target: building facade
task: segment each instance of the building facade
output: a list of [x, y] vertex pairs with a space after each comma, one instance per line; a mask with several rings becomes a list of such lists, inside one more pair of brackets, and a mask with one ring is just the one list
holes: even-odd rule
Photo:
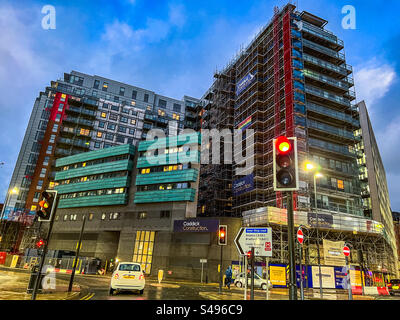
[[35, 102], [18, 158], [11, 180], [9, 190], [19, 190], [15, 193], [7, 192], [3, 215], [7, 218], [17, 211], [35, 211], [41, 191], [46, 188], [54, 186], [54, 163], [58, 158], [117, 145], [128, 144], [137, 145], [138, 141], [144, 139], [148, 131], [153, 128], [159, 128], [167, 134], [176, 134], [185, 128], [192, 128], [196, 125], [197, 109], [199, 100], [186, 96], [181, 100], [174, 99], [157, 94], [153, 91], [140, 88], [98, 76], [93, 76], [74, 71], [64, 74], [63, 80], [51, 81], [51, 85], [41, 92]]
[[385, 170], [373, 129], [365, 102], [363, 101], [357, 104], [359, 115], [361, 128], [355, 133], [361, 137], [361, 141], [356, 146], [357, 150], [362, 153], [362, 157], [358, 158], [360, 169], [359, 177], [361, 181], [364, 215], [383, 224], [385, 228], [385, 236], [393, 252], [395, 260], [398, 261], [398, 252], [392, 212], [390, 202]]
[[[216, 219], [197, 219], [196, 215], [200, 160], [200, 134], [193, 132], [187, 134], [139, 142], [137, 148], [127, 144], [61, 158], [56, 161], [55, 188], [58, 192], [60, 198], [50, 245], [51, 249], [75, 251], [84, 214], [87, 220], [85, 227], [81, 256], [100, 258], [103, 262], [118, 258], [121, 261], [132, 261], [141, 263], [148, 274], [156, 275], [159, 269], [171, 272], [171, 277], [192, 278], [200, 278], [200, 259], [209, 259], [209, 280], [217, 281], [219, 273], [210, 271], [215, 269], [221, 254], [217, 242], [217, 231], [220, 221]], [[224, 222], [230, 225], [229, 236], [233, 238], [241, 224], [240, 218]], [[224, 251], [226, 261], [238, 260], [236, 250], [233, 245]]]

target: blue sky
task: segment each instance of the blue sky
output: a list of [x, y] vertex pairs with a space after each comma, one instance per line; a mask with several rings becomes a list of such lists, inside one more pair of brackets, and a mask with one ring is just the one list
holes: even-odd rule
[[[214, 70], [225, 66], [242, 45], [247, 45], [259, 29], [271, 19], [274, 5], [283, 6], [287, 1], [233, 1], [219, 0], [199, 1], [101, 0], [93, 1], [85, 0], [51, 1], [1, 0], [0, 5], [0, 131], [0, 161], [5, 163], [0, 169], [0, 202], [4, 198], [19, 151], [35, 98], [52, 80], [62, 77], [63, 73], [73, 70], [99, 75], [153, 90], [164, 95], [181, 99], [184, 94], [200, 98], [211, 83]], [[400, 168], [398, 164], [400, 156], [400, 115], [399, 111], [400, 91], [400, 31], [397, 13], [400, 9], [400, 0], [385, 1], [361, 0], [353, 1], [299, 0], [299, 10], [307, 10], [328, 20], [327, 27], [345, 41], [347, 61], [354, 69], [358, 101], [366, 100], [386, 170], [393, 210], [400, 210]], [[40, 26], [44, 15], [40, 12], [44, 5], [53, 5], [56, 10], [56, 30], [45, 30]], [[341, 23], [344, 16], [341, 12], [344, 5], [353, 5], [356, 10], [356, 30], [343, 30]]]

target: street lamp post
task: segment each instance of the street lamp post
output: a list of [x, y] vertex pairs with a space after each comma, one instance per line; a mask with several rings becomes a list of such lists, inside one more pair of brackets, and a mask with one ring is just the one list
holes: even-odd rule
[[323, 296], [322, 280], [321, 261], [320, 256], [319, 235], [319, 221], [317, 205], [317, 190], [316, 179], [324, 176], [320, 173], [319, 172], [315, 172], [317, 169], [316, 165], [309, 162], [308, 161], [305, 165], [305, 169], [309, 171], [314, 170], [313, 178], [314, 182], [314, 196], [316, 220], [317, 228], [316, 226], [317, 236], [317, 255], [318, 261], [319, 275], [319, 279], [320, 297], [322, 300]]
[[315, 202], [315, 210], [317, 221], [317, 251], [318, 257], [319, 277], [320, 297], [322, 300], [323, 298], [322, 277], [321, 264], [320, 255], [319, 236], [319, 221], [317, 205], [317, 195], [316, 182], [316, 178], [322, 177], [322, 174], [318, 173], [315, 173], [314, 176], [314, 188], [315, 196], [314, 194]]

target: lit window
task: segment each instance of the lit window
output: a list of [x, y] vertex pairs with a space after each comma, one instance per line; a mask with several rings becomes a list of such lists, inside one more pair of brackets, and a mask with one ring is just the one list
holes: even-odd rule
[[344, 189], [344, 185], [343, 180], [337, 180], [337, 185], [338, 189]]
[[135, 101], [131, 101], [131, 105], [134, 106], [136, 105]]
[[89, 129], [85, 129], [81, 128], [80, 131], [80, 135], [82, 135], [89, 136], [90, 132]]
[[103, 112], [102, 111], [101, 116], [102, 118], [106, 118], [107, 114]]
[[165, 187], [162, 185], [160, 185], [159, 188], [159, 190], [165, 190]]
[[99, 131], [98, 133], [97, 131], [97, 137], [100, 138], [102, 137], [103, 133]]

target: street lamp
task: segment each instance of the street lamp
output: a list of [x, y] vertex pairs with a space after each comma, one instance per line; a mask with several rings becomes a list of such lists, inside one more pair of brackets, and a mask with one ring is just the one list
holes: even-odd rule
[[317, 200], [317, 194], [316, 179], [319, 178], [323, 177], [323, 176], [320, 172], [316, 172], [317, 168], [317, 166], [310, 162], [306, 162], [305, 167], [306, 171], [314, 171], [313, 177], [314, 181], [314, 192], [315, 208], [314, 208], [316, 216], [317, 222], [316, 220], [317, 228], [316, 227], [317, 235], [317, 253], [319, 272], [319, 280], [320, 294], [321, 300], [323, 297], [322, 280], [321, 261], [320, 257], [319, 236], [319, 221], [318, 217]]

